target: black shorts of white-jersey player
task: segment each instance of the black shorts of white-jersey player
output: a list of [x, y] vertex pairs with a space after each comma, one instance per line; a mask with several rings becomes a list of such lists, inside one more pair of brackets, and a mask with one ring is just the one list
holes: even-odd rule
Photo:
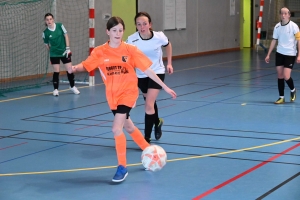
[[[165, 78], [165, 71], [167, 67], [167, 73], [171, 74], [173, 73], [172, 60], [172, 46], [168, 39], [163, 32], [152, 31], [152, 25], [151, 18], [149, 14], [145, 12], [139, 12], [134, 19], [136, 27], [138, 31], [128, 37], [127, 42], [136, 46], [153, 62], [151, 68], [163, 82]], [[150, 143], [151, 139], [151, 135], [154, 124], [155, 126], [155, 135], [156, 141], [160, 139], [162, 135], [162, 131], [163, 119], [159, 118], [157, 105], [156, 102], [157, 97], [161, 89], [161, 87], [148, 77], [144, 73], [137, 69], [136, 72], [138, 79], [138, 86], [143, 94], [145, 101], [145, 130], [144, 128], [145, 139]], [[167, 66], [165, 67], [163, 63], [162, 56], [162, 47], [166, 47], [167, 59]]]
[[281, 20], [282, 21], [275, 25], [273, 33], [273, 39], [270, 46], [268, 53], [265, 59], [266, 63], [269, 63], [270, 59], [270, 55], [273, 50], [275, 46], [277, 41], [278, 41], [275, 60], [277, 75], [278, 80], [277, 81], [279, 94], [279, 98], [273, 103], [277, 104], [281, 104], [285, 103], [284, 93], [285, 81], [291, 90], [290, 95], [290, 101], [293, 102], [296, 100], [296, 89], [294, 85], [294, 82], [291, 76], [291, 74], [295, 61], [300, 64], [300, 54], [297, 55], [297, 49], [300, 50], [300, 34], [298, 25], [289, 19], [291, 15], [289, 9], [284, 7], [279, 10]]
[[72, 54], [69, 45], [69, 38], [66, 30], [62, 23], [54, 23], [54, 16], [50, 13], [46, 13], [44, 19], [47, 27], [43, 33], [43, 39], [46, 46], [50, 53], [50, 61], [53, 68], [53, 88], [54, 86], [53, 96], [59, 96], [58, 87], [59, 89], [59, 84], [60, 60], [63, 63], [67, 71], [67, 75], [69, 82], [70, 86], [70, 90], [75, 94], [81, 94], [75, 86], [74, 75], [71, 68], [72, 68], [71, 56]]

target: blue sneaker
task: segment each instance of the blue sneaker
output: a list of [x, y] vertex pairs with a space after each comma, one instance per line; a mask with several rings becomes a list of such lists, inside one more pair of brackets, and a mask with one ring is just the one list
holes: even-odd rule
[[112, 180], [114, 182], [120, 182], [124, 181], [128, 174], [127, 168], [123, 167], [125, 166], [119, 165], [117, 169], [117, 171]]

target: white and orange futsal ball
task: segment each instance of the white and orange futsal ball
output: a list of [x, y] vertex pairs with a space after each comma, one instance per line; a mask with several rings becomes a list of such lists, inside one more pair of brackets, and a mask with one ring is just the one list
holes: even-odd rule
[[162, 169], [166, 164], [167, 159], [167, 155], [164, 149], [161, 147], [157, 145], [151, 145], [142, 151], [141, 159], [142, 163], [146, 170], [154, 171], [154, 172]]

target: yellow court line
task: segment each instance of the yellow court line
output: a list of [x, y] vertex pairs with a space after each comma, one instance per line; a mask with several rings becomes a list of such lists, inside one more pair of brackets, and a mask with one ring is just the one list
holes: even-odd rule
[[[52, 92], [46, 92], [48, 93], [44, 93], [33, 95], [27, 96], [15, 98], [4, 100], [0, 100], [0, 103], [5, 102], [13, 101], [18, 100], [24, 99], [31, 98], [39, 96], [48, 95], [48, 94], [52, 94]], [[64, 89], [66, 90], [62, 90], [58, 91], [61, 93], [62, 92], [69, 91], [69, 89]], [[83, 87], [78, 87], [79, 89], [82, 88], [91, 87], [89, 86], [81, 86]], [[103, 85], [103, 83], [99, 84], [94, 85], [96, 86]]]
[[[296, 138], [289, 139], [267, 144], [257, 146], [246, 148], [235, 150], [228, 151], [211, 154], [207, 154], [199, 156], [194, 156], [183, 158], [171, 159], [166, 162], [171, 162], [187, 160], [202, 158], [209, 157], [217, 156], [221, 155], [234, 153], [252, 150], [276, 145], [281, 144], [288, 142], [299, 140], [300, 140], [300, 137], [296, 137]], [[0, 177], [7, 176], [29, 175], [47, 174], [56, 173], [76, 172], [81, 171], [88, 171], [95, 170], [108, 169], [115, 168], [118, 166], [102, 166], [104, 167], [85, 168], [81, 168], [65, 170], [54, 170], [50, 171], [30, 172], [10, 173], [4, 174], [0, 174]], [[136, 163], [132, 164], [128, 164], [127, 166], [137, 166], [142, 164], [140, 163]]]

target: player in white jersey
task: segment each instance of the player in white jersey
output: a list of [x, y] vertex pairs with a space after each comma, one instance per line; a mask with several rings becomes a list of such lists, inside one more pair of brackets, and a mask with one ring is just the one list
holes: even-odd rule
[[[138, 31], [133, 34], [129, 36], [126, 42], [130, 44], [136, 45], [153, 63], [151, 68], [158, 76], [164, 82], [165, 74], [165, 67], [162, 58], [163, 53], [162, 51], [162, 47], [166, 47], [167, 59], [167, 71], [169, 74], [173, 74], [172, 59], [172, 48], [171, 44], [168, 39], [163, 32], [159, 32], [153, 31], [151, 27], [152, 25], [151, 18], [149, 14], [145, 12], [139, 12], [134, 18], [136, 27]], [[162, 131], [161, 128], [163, 123], [163, 119], [158, 117], [158, 110], [156, 102], [156, 99], [162, 87], [152, 80], [146, 74], [141, 71], [137, 69], [136, 72], [138, 79], [138, 85], [143, 94], [145, 101], [145, 138], [150, 144], [151, 140], [151, 133], [154, 124], [155, 126], [155, 137], [158, 141], [162, 135]]]
[[281, 22], [275, 25], [273, 33], [273, 39], [270, 46], [268, 53], [265, 59], [266, 63], [269, 63], [270, 59], [270, 55], [276, 44], [278, 39], [278, 42], [275, 61], [276, 65], [277, 75], [278, 79], [278, 83], [279, 99], [273, 103], [278, 104], [282, 104], [285, 102], [284, 97], [284, 93], [285, 81], [289, 87], [291, 91], [290, 96], [290, 101], [293, 102], [296, 100], [296, 89], [294, 85], [293, 79], [291, 77], [291, 72], [293, 68], [295, 61], [300, 64], [300, 54], [297, 55], [297, 45], [298, 47], [298, 52], [300, 49], [300, 34], [298, 25], [289, 19], [291, 15], [289, 9], [285, 7], [280, 9], [280, 14]]

